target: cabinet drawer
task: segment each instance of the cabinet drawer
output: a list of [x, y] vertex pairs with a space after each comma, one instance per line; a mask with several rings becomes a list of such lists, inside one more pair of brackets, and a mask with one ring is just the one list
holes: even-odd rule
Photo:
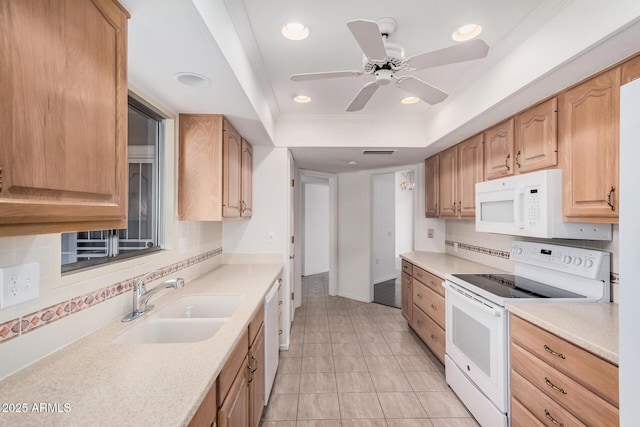
[[410, 323], [412, 318], [412, 308], [413, 304], [412, 301], [413, 297], [412, 292], [412, 282], [413, 280], [411, 276], [403, 271], [402, 273], [401, 292], [401, 313], [406, 320]]
[[423, 284], [442, 296], [444, 297], [445, 294], [444, 289], [442, 286], [443, 279], [428, 272], [418, 267], [414, 266], [413, 271], [413, 277], [418, 280]]
[[414, 303], [412, 313], [412, 318], [413, 322], [412, 326], [415, 331], [439, 359], [444, 363], [445, 347], [445, 331], [440, 327], [427, 315], [417, 306]]
[[264, 320], [264, 305], [260, 304], [253, 317], [249, 325], [248, 330], [249, 335], [248, 340], [250, 346], [252, 345], [257, 335]]
[[409, 262], [405, 260], [402, 260], [402, 271], [410, 275], [412, 275], [413, 267], [413, 265]]
[[217, 390], [217, 383], [214, 382], [189, 424], [189, 427], [210, 427], [215, 425], [217, 414], [217, 398], [216, 394]]
[[419, 307], [437, 323], [440, 327], [445, 328], [445, 299], [419, 281], [415, 281], [413, 288], [413, 303]]
[[571, 377], [615, 406], [619, 407], [618, 390], [618, 367], [559, 337], [528, 322], [511, 314], [511, 340], [561, 372]]
[[516, 399], [512, 398], [511, 401], [511, 427], [529, 427], [533, 426], [538, 427], [544, 427], [544, 424], [540, 421], [527, 409]]
[[[543, 393], [512, 369], [511, 374], [511, 395], [512, 402], [517, 401], [523, 405], [534, 417], [544, 425], [548, 427], [558, 427], [559, 424], [555, 424], [553, 420], [568, 427], [570, 426], [587, 427], [582, 422], [561, 406]], [[527, 419], [523, 420], [519, 419], [519, 415], [514, 411], [512, 414], [511, 426], [515, 426], [519, 425], [526, 426], [533, 425], [528, 423]]]
[[218, 406], [220, 406], [232, 385], [236, 376], [240, 369], [246, 367], [246, 358], [249, 347], [248, 336], [247, 330], [245, 330], [238, 342], [236, 344], [223, 368], [222, 369], [218, 378], [218, 385], [217, 400]]

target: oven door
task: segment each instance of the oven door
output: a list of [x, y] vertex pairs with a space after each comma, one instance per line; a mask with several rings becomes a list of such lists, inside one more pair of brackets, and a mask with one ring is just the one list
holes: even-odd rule
[[507, 314], [505, 309], [453, 283], [446, 281], [446, 352], [456, 365], [497, 408], [504, 413], [508, 412], [507, 367]]

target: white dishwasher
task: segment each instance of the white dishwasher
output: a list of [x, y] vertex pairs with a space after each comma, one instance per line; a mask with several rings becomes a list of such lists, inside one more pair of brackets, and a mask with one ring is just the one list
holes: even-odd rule
[[278, 332], [279, 328], [278, 321], [278, 290], [280, 281], [278, 279], [267, 293], [265, 297], [264, 306], [265, 317], [264, 322], [265, 346], [265, 406], [267, 405], [275, 378], [279, 360], [279, 336]]

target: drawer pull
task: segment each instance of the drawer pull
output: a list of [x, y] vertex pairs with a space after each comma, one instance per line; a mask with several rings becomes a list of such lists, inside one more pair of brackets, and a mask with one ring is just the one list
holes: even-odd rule
[[419, 293], [417, 293], [417, 297], [420, 298], [422, 298], [422, 295]]
[[430, 338], [434, 341], [437, 342], [437, 339], [435, 335], [434, 334], [430, 334]]
[[554, 418], [551, 415], [549, 411], [545, 409], [545, 415], [547, 419], [548, 419], [554, 424], [560, 427], [564, 427], [565, 426], [564, 423], [562, 423], [558, 421]]
[[431, 308], [435, 311], [439, 310], [438, 309], [434, 304], [431, 304]]
[[556, 386], [546, 377], [545, 378], [545, 383], [554, 390], [561, 392], [561, 393], [566, 395], [567, 393], [564, 389]]
[[422, 324], [420, 320], [418, 320], [417, 323], [418, 326], [422, 326]]
[[549, 353], [562, 359], [566, 359], [565, 355], [554, 351], [549, 347], [546, 345], [544, 345], [544, 349]]
[[255, 366], [250, 368], [252, 375], [258, 368], [258, 360], [252, 354], [251, 359], [254, 363], [255, 361]]
[[281, 335], [283, 331], [280, 329], [278, 333], [278, 335]]
[[282, 305], [283, 301], [281, 299], [279, 302], [278, 300], [278, 305]]

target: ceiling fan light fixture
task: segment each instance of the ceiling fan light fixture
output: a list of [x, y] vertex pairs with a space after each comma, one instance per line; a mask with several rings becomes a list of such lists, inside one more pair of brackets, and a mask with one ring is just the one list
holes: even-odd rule
[[304, 95], [298, 95], [293, 97], [294, 102], [299, 103], [308, 103], [312, 101], [311, 97]]
[[291, 22], [284, 25], [281, 30], [283, 36], [287, 39], [297, 41], [306, 39], [309, 35], [309, 30], [304, 24], [296, 22]]
[[400, 102], [405, 105], [408, 105], [418, 103], [420, 100], [420, 98], [415, 96], [410, 96], [408, 97], [402, 98]]
[[467, 41], [472, 39], [478, 36], [482, 31], [482, 27], [477, 24], [468, 24], [458, 28], [452, 35], [452, 39], [455, 41]]

